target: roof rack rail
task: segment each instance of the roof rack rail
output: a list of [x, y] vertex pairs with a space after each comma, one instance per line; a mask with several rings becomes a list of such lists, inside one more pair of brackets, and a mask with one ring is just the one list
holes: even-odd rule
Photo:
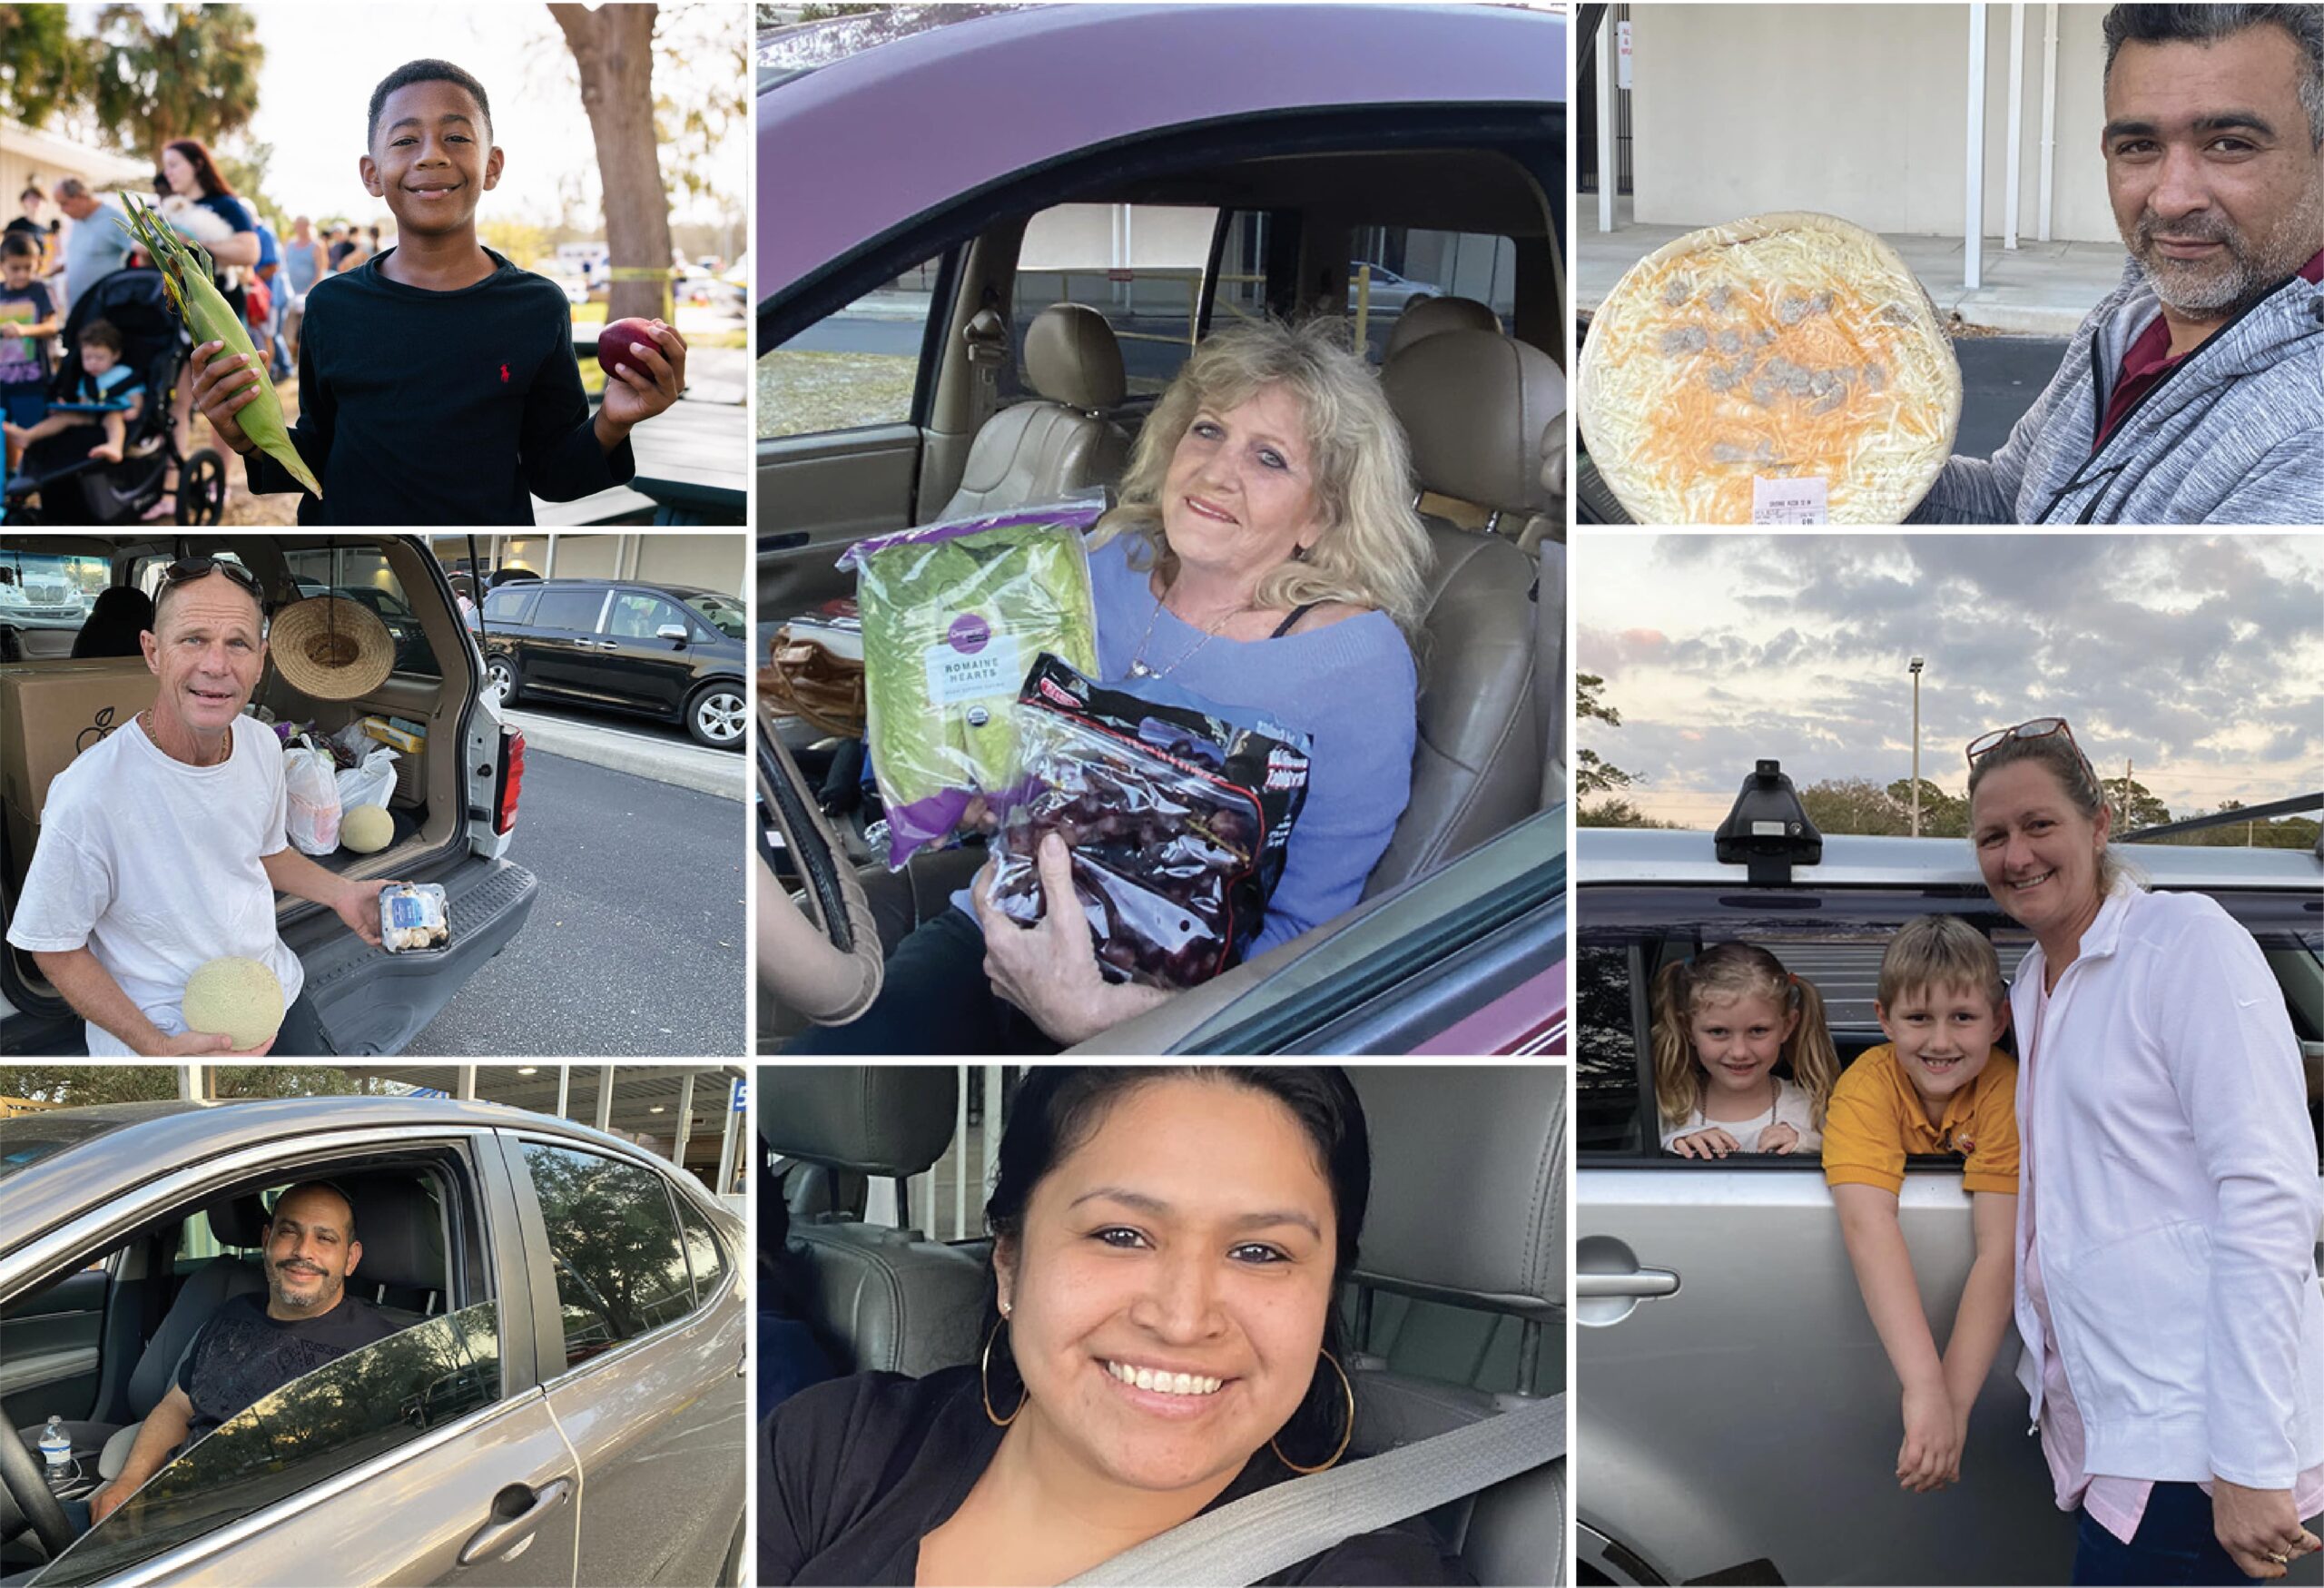
[[[2160, 824], [2122, 834], [2119, 841], [2124, 843], [2145, 842], [2181, 834], [2324, 809], [2324, 792], [2316, 792], [2260, 805], [2234, 809]], [[2324, 830], [2320, 830], [2316, 848], [2319, 857], [2324, 857]]]

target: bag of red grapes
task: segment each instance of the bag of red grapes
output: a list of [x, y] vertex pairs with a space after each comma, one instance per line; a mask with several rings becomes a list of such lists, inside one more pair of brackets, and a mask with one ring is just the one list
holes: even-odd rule
[[1076, 887], [1106, 977], [1176, 990], [1197, 985], [1239, 961], [1259, 931], [1308, 786], [1310, 737], [1272, 723], [1233, 721], [1222, 708], [1158, 678], [1099, 686], [1052, 654], [1042, 653], [1029, 674], [1017, 703], [1022, 767], [997, 841], [993, 900], [1011, 918], [1029, 926], [1042, 915], [1043, 898], [1034, 856], [1045, 833], [1058, 832], [1070, 853]]

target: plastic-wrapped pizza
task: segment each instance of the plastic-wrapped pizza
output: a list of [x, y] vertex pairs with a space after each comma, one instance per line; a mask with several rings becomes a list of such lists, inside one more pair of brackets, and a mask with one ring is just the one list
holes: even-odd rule
[[1900, 523], [1930, 488], [1951, 455], [1961, 407], [1961, 374], [1947, 335], [1924, 290], [1894, 250], [1871, 232], [1825, 214], [1783, 212], [1695, 232], [1658, 249], [1627, 272], [1595, 314], [1582, 354], [1579, 419], [1593, 462], [1635, 520], [1646, 524]]

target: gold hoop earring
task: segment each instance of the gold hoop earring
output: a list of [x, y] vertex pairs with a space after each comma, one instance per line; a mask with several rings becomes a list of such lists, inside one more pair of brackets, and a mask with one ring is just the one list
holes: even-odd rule
[[989, 1378], [990, 1348], [1003, 1323], [997, 1320], [986, 1341], [980, 1361], [980, 1389], [984, 1412], [995, 1426], [1007, 1427], [1021, 1414], [1030, 1392], [1020, 1395], [1019, 1406], [1006, 1418], [1000, 1416], [994, 1410], [990, 1397]]
[[1352, 1440], [1355, 1413], [1352, 1385], [1345, 1372], [1327, 1350], [1318, 1354], [1334, 1367], [1342, 1383], [1345, 1406], [1345, 1428], [1339, 1445], [1325, 1461], [1316, 1465], [1305, 1466], [1294, 1462], [1282, 1452], [1275, 1439], [1270, 1439], [1269, 1447], [1282, 1463], [1292, 1471], [1305, 1475], [1324, 1472], [1335, 1465], [1344, 1454]]

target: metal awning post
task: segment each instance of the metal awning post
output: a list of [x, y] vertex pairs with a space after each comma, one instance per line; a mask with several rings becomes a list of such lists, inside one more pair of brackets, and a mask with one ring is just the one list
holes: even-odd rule
[[556, 1113], [560, 1119], [568, 1117], [569, 1088], [571, 1066], [567, 1064], [558, 1066], [557, 1078], [557, 1095]]
[[601, 1130], [610, 1129], [615, 1071], [615, 1066], [608, 1064], [601, 1067], [595, 1119], [596, 1128]]
[[2010, 42], [2008, 101], [2006, 121], [2006, 153], [2004, 175], [2004, 249], [2014, 251], [2019, 247], [2019, 203], [2024, 60], [2024, 0], [2012, 0], [2009, 15]]
[[1597, 102], [1598, 229], [1602, 233], [1615, 230], [1615, 188], [1618, 180], [1614, 113], [1616, 28], [1610, 5], [1598, 31], [1596, 41]]
[[717, 1194], [723, 1196], [727, 1195], [734, 1181], [735, 1155], [739, 1139], [739, 1124], [743, 1117], [742, 1111], [733, 1107], [733, 1090], [730, 1077], [726, 1099], [725, 1126], [721, 1152], [718, 1183], [714, 1189]]
[[684, 1168], [685, 1155], [691, 1134], [691, 1119], [695, 1077], [694, 1071], [689, 1068], [683, 1078], [677, 1123], [673, 1151], [673, 1161], [681, 1170]]
[[2037, 207], [2037, 241], [2046, 242], [2052, 240], [2053, 203], [2053, 182], [2055, 159], [2055, 102], [2056, 98], [2059, 9], [2057, 0], [2049, 0], [2045, 6], [2045, 28], [2043, 50], [2043, 82]]

